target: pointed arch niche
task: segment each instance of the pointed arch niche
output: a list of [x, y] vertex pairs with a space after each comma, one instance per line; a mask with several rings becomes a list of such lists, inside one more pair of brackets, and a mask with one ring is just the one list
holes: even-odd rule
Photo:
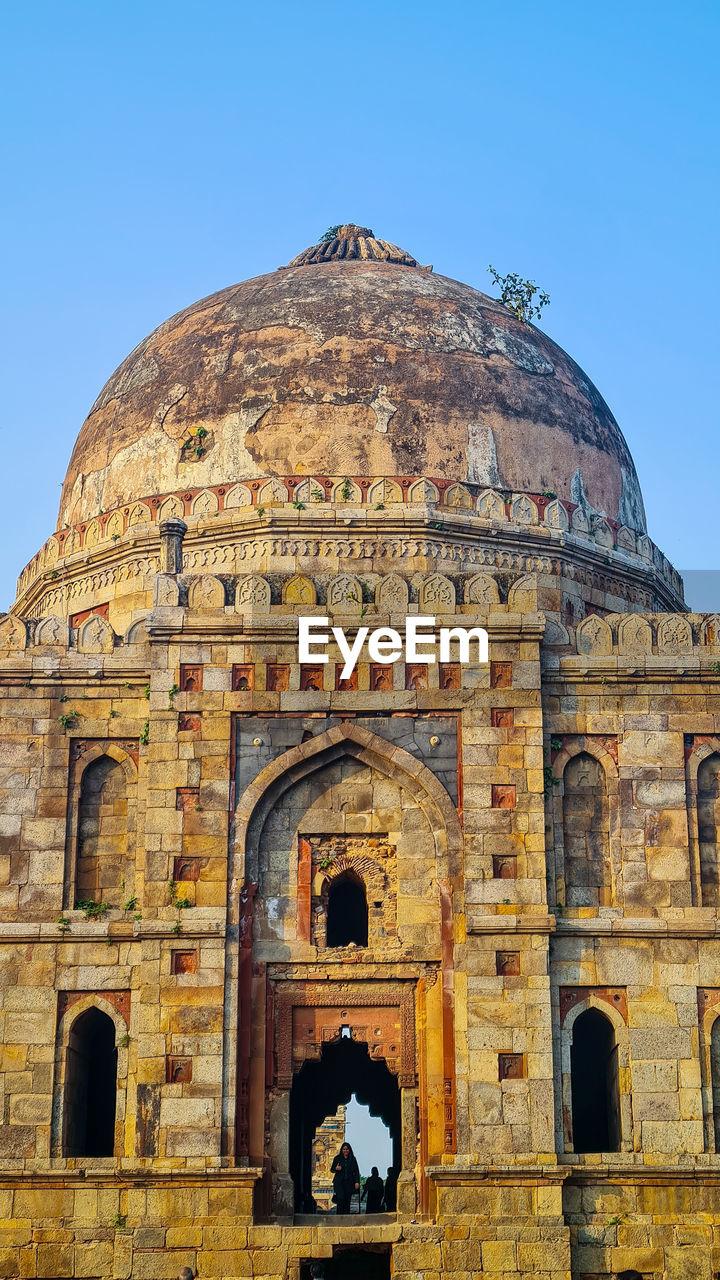
[[563, 1130], [557, 1134], [558, 1149], [582, 1155], [616, 1151], [628, 1152], [633, 1149], [627, 998], [625, 988], [567, 988], [559, 991], [561, 1030], [560, 1043], [561, 1065], [560, 1080], [561, 1106], [556, 1110]]
[[134, 893], [138, 743], [133, 740], [120, 741], [73, 739], [71, 747], [63, 907], [72, 909], [79, 900], [107, 903], [109, 907], [122, 907], [124, 901]]
[[693, 905], [712, 907], [720, 906], [720, 737], [700, 735], [688, 735], [685, 742], [686, 768], [686, 785]]
[[126, 1103], [129, 1063], [128, 1051], [130, 1004], [130, 993], [126, 991], [91, 992], [74, 991], [58, 993], [58, 1023], [55, 1057], [51, 1149], [54, 1157], [92, 1160], [114, 1158], [130, 1153], [125, 1150]]
[[[456, 809], [441, 783], [418, 759], [356, 723], [333, 727], [283, 754], [266, 767], [242, 795], [235, 813], [229, 910], [239, 926], [237, 983], [227, 997], [237, 1011], [238, 1057], [228, 1054], [228, 1094], [238, 1096], [233, 1139], [236, 1156], [254, 1158], [267, 1149], [271, 1154], [273, 1199], [265, 1208], [278, 1216], [292, 1211], [296, 1197], [290, 1159], [290, 1096], [296, 1072], [320, 1053], [325, 1042], [343, 1034], [368, 1045], [371, 1058], [379, 1054], [397, 1079], [401, 1097], [399, 1207], [409, 1212], [428, 1201], [423, 1169], [456, 1149], [454, 1049], [453, 897], [462, 893], [462, 833]], [[353, 884], [367, 902], [367, 960], [381, 959], [388, 975], [386, 980], [355, 983], [346, 961], [365, 939], [328, 936], [328, 917], [321, 919], [342, 883]], [[408, 952], [424, 961], [422, 978], [409, 980], [401, 962]], [[441, 1028], [441, 1035], [415, 1037], [416, 1025]], [[316, 982], [318, 964], [331, 965], [323, 982]]]
[[697, 989], [699, 1040], [703, 1106], [704, 1136], [704, 1150], [709, 1153], [720, 1154], [720, 988], [704, 988]]
[[552, 807], [554, 834], [553, 843], [554, 883], [548, 889], [556, 902], [571, 908], [598, 908], [616, 904], [620, 873], [618, 776], [615, 740], [591, 736], [564, 738], [561, 748], [552, 759], [553, 785]]

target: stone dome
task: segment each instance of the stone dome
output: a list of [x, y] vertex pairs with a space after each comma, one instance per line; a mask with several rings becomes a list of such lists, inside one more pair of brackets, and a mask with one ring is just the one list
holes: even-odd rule
[[483, 293], [418, 265], [406, 251], [374, 237], [369, 229], [347, 225], [294, 260], [290, 266], [230, 287], [198, 302], [163, 323], [130, 354], [104, 386], [80, 432], [63, 486], [58, 529], [82, 522], [136, 499], [272, 476], [429, 477], [533, 494], [552, 493], [640, 532], [645, 528], [642, 498], [629, 449], [608, 406], [578, 365], [553, 340]]

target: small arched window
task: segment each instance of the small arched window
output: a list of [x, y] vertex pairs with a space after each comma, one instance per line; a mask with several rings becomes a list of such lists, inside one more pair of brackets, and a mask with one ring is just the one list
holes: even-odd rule
[[697, 780], [697, 810], [702, 906], [720, 906], [720, 880], [718, 864], [718, 829], [720, 825], [720, 754], [714, 753], [702, 761], [698, 769]]
[[115, 1044], [115, 1026], [108, 1015], [93, 1006], [78, 1016], [71, 1027], [67, 1050], [65, 1082], [63, 1155], [73, 1157], [105, 1157], [114, 1155], [117, 1076], [117, 1050]]
[[573, 1145], [575, 1152], [589, 1152], [598, 1153], [619, 1151], [621, 1135], [617, 1047], [613, 1025], [598, 1009], [590, 1008], [581, 1014], [574, 1023], [571, 1053], [571, 1085]]
[[361, 880], [352, 872], [348, 871], [341, 874], [332, 880], [328, 892], [326, 926], [326, 942], [328, 947], [339, 947], [354, 943], [360, 946], [368, 946], [368, 909], [366, 893]]
[[609, 819], [605, 776], [602, 766], [593, 756], [583, 752], [570, 759], [564, 771], [563, 826], [564, 862], [567, 905], [596, 907], [610, 905], [609, 842]]
[[128, 804], [125, 774], [122, 765], [109, 756], [103, 755], [89, 764], [83, 773], [80, 792], [78, 820], [76, 899], [122, 905], [122, 882], [126, 872], [126, 855], [128, 816]]

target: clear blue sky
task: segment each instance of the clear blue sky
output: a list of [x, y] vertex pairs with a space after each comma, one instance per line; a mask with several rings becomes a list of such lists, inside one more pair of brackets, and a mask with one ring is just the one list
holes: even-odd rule
[[389, 1130], [380, 1118], [371, 1115], [368, 1107], [359, 1103], [354, 1094], [347, 1107], [346, 1116], [346, 1139], [353, 1148], [362, 1176], [369, 1176], [373, 1166], [377, 1166], [381, 1177], [385, 1178], [387, 1169], [393, 1162], [392, 1142]]
[[350, 220], [368, 224], [441, 272], [488, 290], [487, 264], [533, 277], [552, 295], [542, 326], [585, 367], [611, 406], [630, 443], [645, 495], [651, 534], [679, 568], [717, 568], [718, 409], [718, 95], [720, 8], [716, 3], [593, 3], [366, 1], [360, 5], [212, 0], [206, 3], [29, 1], [4, 7], [0, 22], [2, 70], [2, 373], [3, 543], [0, 608], [12, 601], [16, 574], [54, 528], [62, 479], [76, 434], [102, 383], [131, 348], [162, 319], [203, 295], [286, 262], [332, 223]]

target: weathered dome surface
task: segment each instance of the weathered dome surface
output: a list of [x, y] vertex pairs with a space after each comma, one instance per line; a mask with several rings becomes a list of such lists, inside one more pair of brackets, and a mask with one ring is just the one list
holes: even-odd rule
[[131, 353], [104, 387], [79, 434], [63, 489], [58, 528], [80, 522], [136, 498], [274, 475], [422, 476], [535, 493], [551, 491], [640, 531], [645, 528], [642, 500], [629, 449], [606, 403], [578, 365], [543, 333], [476, 289], [416, 266], [409, 254], [373, 237], [367, 228], [345, 227], [332, 240], [304, 252], [290, 267], [235, 285], [197, 303], [165, 322]]

